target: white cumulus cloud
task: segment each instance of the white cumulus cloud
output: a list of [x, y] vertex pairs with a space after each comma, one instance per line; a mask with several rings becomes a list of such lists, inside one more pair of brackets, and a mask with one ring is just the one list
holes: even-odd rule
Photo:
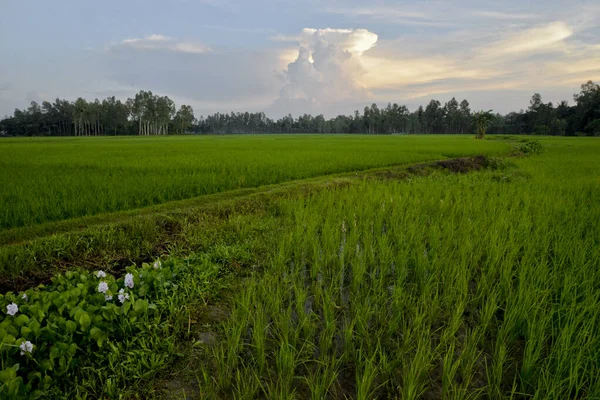
[[[305, 28], [299, 37], [291, 37], [288, 41], [297, 41], [299, 46], [298, 54], [295, 60], [289, 64], [284, 72], [285, 82], [273, 107], [275, 111], [287, 109], [293, 109], [298, 112], [312, 112], [327, 108], [336, 104], [350, 101], [357, 102], [365, 101], [368, 97], [368, 89], [360, 78], [366, 73], [360, 60], [363, 53], [375, 46], [378, 38], [376, 34], [364, 29], [319, 29]], [[281, 36], [274, 40], [282, 41]]]

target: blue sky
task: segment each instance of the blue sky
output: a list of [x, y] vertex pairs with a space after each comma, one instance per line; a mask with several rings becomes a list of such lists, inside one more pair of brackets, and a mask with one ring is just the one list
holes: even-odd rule
[[580, 84], [590, 79], [600, 82], [600, 3], [596, 1], [430, 1], [408, 2], [304, 0], [241, 1], [231, 0], [111, 1], [2, 1], [0, 5], [0, 116], [26, 106], [31, 101], [52, 100], [57, 97], [73, 100], [80, 96], [90, 100], [113, 95], [125, 99], [141, 89], [171, 96], [178, 104], [192, 104], [197, 114], [260, 109], [274, 116], [303, 113], [348, 114], [371, 103], [399, 102], [413, 108], [434, 98], [445, 101], [454, 96], [468, 99], [474, 109], [490, 109], [501, 112], [526, 108], [533, 92], [540, 92], [545, 101], [571, 100]]

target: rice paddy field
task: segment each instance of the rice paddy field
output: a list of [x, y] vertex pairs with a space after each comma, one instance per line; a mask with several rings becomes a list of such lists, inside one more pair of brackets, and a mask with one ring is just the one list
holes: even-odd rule
[[261, 135], [253, 136], [200, 137], [196, 136], [95, 138], [32, 138], [4, 139], [0, 141], [0, 210], [0, 229], [8, 229], [110, 212], [133, 209], [235, 189], [247, 188], [322, 175], [468, 155], [495, 155], [507, 150], [506, 143], [474, 141], [467, 137], [398, 136], [394, 137], [345, 135], [336, 136], [310, 135]]
[[[71, 184], [82, 193], [91, 190], [80, 173], [89, 162], [90, 182], [103, 180], [101, 171], [112, 170], [128, 183], [121, 194], [135, 194], [148, 203], [109, 203], [108, 197], [93, 208], [51, 215], [35, 208], [35, 222], [12, 214], [3, 221], [4, 229], [114, 210], [167, 201], [172, 192], [184, 197], [240, 188], [234, 177], [245, 176], [244, 185], [261, 185], [314, 176], [313, 180], [234, 200], [210, 210], [202, 207], [147, 218], [118, 221], [79, 232], [62, 233], [0, 248], [1, 262], [31, 266], [22, 274], [34, 276], [40, 263], [55, 274], [74, 269], [81, 275], [27, 290], [30, 300], [48, 291], [68, 290], [70, 298], [83, 296], [77, 307], [88, 310], [91, 322], [62, 308], [62, 317], [75, 319], [71, 339], [87, 357], [63, 374], [36, 367], [43, 362], [22, 361], [14, 375], [4, 371], [20, 356], [1, 351], [0, 393], [28, 393], [46, 381], [25, 375], [34, 370], [53, 379], [40, 393], [73, 398], [344, 399], [409, 399], [600, 398], [600, 141], [592, 138], [543, 138], [541, 154], [518, 154], [521, 137], [479, 141], [465, 137], [264, 137], [250, 138], [174, 138], [163, 150], [175, 145], [186, 161], [160, 154], [160, 139], [136, 142], [132, 139], [76, 141], [56, 141], [57, 152], [48, 152], [55, 142], [17, 141], [0, 144], [14, 148], [5, 159], [21, 160], [23, 174], [53, 174], [65, 167], [60, 154], [77, 161], [70, 170], [78, 179], [49, 183], [58, 192]], [[124, 286], [134, 300], [135, 320], [104, 327], [102, 318], [128, 318], [125, 302], [114, 304], [94, 293], [101, 277], [84, 272], [96, 269], [111, 271], [106, 292]], [[452, 157], [486, 155], [486, 161], [469, 170], [407, 165]], [[194, 167], [221, 184], [201, 188], [181, 179], [181, 192], [161, 191], [176, 171], [193, 176]], [[124, 154], [105, 164], [91, 146], [114, 154], [118, 140], [124, 140], [131, 153], [145, 156], [130, 167]], [[124, 270], [114, 261], [124, 257], [134, 261], [137, 247], [143, 247], [145, 260]], [[44, 335], [28, 336], [33, 344], [32, 359], [45, 351]], [[324, 180], [317, 175], [379, 168]], [[28, 310], [16, 292], [0, 299], [3, 310], [8, 298]], [[20, 199], [38, 190], [23, 179]], [[101, 345], [98, 332], [106, 334], [111, 346]], [[1, 329], [8, 331], [12, 316], [6, 316]], [[26, 154], [37, 154], [36, 160], [26, 164]], [[59, 312], [50, 304], [44, 314]]]

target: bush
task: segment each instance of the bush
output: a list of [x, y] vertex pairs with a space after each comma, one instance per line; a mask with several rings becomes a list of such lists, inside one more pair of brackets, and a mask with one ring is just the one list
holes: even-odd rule
[[58, 398], [73, 387], [73, 374], [89, 365], [107, 365], [107, 347], [112, 348], [116, 342], [124, 340], [146, 330], [152, 316], [159, 311], [151, 300], [170, 288], [177, 288], [173, 281], [176, 275], [173, 268], [164, 268], [158, 260], [152, 266], [145, 264], [140, 268], [133, 267], [127, 268], [125, 276], [118, 279], [101, 271], [92, 273], [82, 270], [69, 271], [54, 278], [48, 287], [41, 286], [18, 294], [10, 292], [0, 296], [0, 309], [6, 316], [0, 324], [0, 358], [3, 368], [0, 372], [0, 398], [22, 399], [34, 399], [43, 397]]
[[526, 139], [522, 142], [524, 143], [519, 147], [519, 151], [525, 154], [539, 154], [543, 152], [544, 151], [543, 147], [540, 142], [536, 140]]

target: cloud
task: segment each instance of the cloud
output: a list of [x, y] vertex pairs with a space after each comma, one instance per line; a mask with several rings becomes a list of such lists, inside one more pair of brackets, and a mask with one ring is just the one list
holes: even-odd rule
[[495, 42], [483, 49], [483, 53], [487, 55], [494, 55], [494, 56], [518, 53], [531, 55], [533, 53], [549, 51], [564, 50], [564, 40], [573, 35], [573, 31], [564, 21], [557, 21], [552, 23], [535, 27], [517, 32]]
[[301, 36], [295, 36], [278, 34], [273, 36], [269, 37], [269, 39], [275, 42], [297, 42], [301, 41]]
[[[577, 34], [579, 27], [572, 22], [554, 21], [525, 27], [498, 28], [494, 31], [463, 30], [452, 32], [439, 39], [434, 35], [406, 35], [396, 40], [379, 40], [376, 48], [368, 52], [360, 60], [366, 71], [362, 80], [378, 101], [401, 101], [443, 94], [487, 92], [492, 96], [500, 91], [540, 91], [558, 89], [563, 93], [576, 90], [577, 83], [597, 78], [600, 74], [600, 45], [596, 42], [588, 43], [578, 40]], [[497, 105], [505, 110], [515, 106], [509, 102]]]
[[342, 50], [357, 55], [361, 55], [366, 51], [374, 47], [378, 39], [376, 34], [365, 29], [336, 29], [328, 28], [322, 29], [304, 28], [301, 34], [289, 36], [280, 34], [275, 36], [271, 36], [269, 39], [275, 42], [294, 42], [308, 48], [314, 48], [320, 41], [324, 41], [329, 45], [337, 46]]
[[478, 10], [472, 12], [472, 16], [481, 17], [500, 20], [511, 20], [509, 21], [518, 20], [529, 20], [538, 19], [539, 15], [534, 14], [522, 13], [518, 13], [498, 11]]
[[320, 29], [304, 28], [298, 39], [299, 46], [296, 59], [288, 64], [287, 68], [284, 72], [285, 84], [280, 90], [279, 97], [273, 105], [272, 111], [280, 114], [291, 109], [297, 112], [328, 112], [330, 108], [337, 108], [336, 104], [350, 102], [365, 101], [369, 96], [368, 89], [360, 79], [366, 72], [361, 63], [361, 57], [363, 53], [374, 47], [378, 39], [377, 35], [364, 29]]
[[400, 7], [396, 6], [375, 5], [370, 7], [366, 7], [362, 6], [330, 7], [323, 8], [323, 11], [331, 14], [337, 14], [359, 18], [368, 18], [381, 21], [391, 22], [397, 24], [425, 26], [455, 25], [448, 20], [444, 23], [431, 12], [427, 10], [412, 10], [408, 7], [404, 5]]
[[221, 48], [216, 51], [198, 51], [187, 46], [194, 42], [177, 41], [162, 35], [153, 35], [142, 40], [129, 40], [126, 45], [120, 45], [113, 51], [104, 52], [104, 66], [107, 72], [107, 78], [114, 82], [115, 87], [128, 88], [134, 92], [138, 90], [149, 90], [171, 97], [178, 103], [192, 104], [198, 115], [217, 112], [240, 111], [261, 111], [268, 107], [277, 96], [282, 83], [280, 72], [287, 64], [281, 57], [280, 49], [267, 48], [259, 49], [225, 49]]
[[[184, 41], [157, 34], [138, 39], [126, 39], [106, 53], [109, 57], [113, 82], [132, 89], [150, 89], [193, 105], [202, 114], [235, 110], [265, 111], [272, 116], [307, 113], [332, 116], [338, 113], [347, 114], [371, 102], [386, 103], [390, 101], [411, 104], [416, 101], [428, 102], [428, 96], [444, 97], [462, 93], [477, 99], [493, 98], [494, 94], [519, 93], [519, 100], [527, 92], [543, 91], [544, 87], [555, 88], [558, 93], [573, 93], [579, 83], [600, 76], [600, 64], [595, 62], [600, 54], [600, 46], [594, 39], [589, 44], [578, 39], [579, 26], [569, 20], [521, 25], [503, 22], [505, 15], [490, 11], [480, 17], [498, 19], [498, 24], [492, 29], [475, 26], [453, 29], [441, 36], [434, 30], [407, 32], [394, 39], [382, 39], [373, 31], [366, 29], [305, 28], [296, 34], [281, 34], [269, 37], [273, 47], [258, 49], [233, 49], [219, 48], [213, 51], [196, 41]], [[511, 101], [494, 109], [505, 111], [515, 107]]]
[[142, 51], [147, 50], [163, 50], [181, 53], [200, 54], [206, 53], [212, 51], [212, 49], [204, 44], [199, 42], [189, 41], [182, 41], [158, 34], [153, 34], [142, 38], [132, 38], [123, 40], [120, 44], [111, 46], [107, 49], [114, 51], [117, 51], [125, 49], [133, 49]]

